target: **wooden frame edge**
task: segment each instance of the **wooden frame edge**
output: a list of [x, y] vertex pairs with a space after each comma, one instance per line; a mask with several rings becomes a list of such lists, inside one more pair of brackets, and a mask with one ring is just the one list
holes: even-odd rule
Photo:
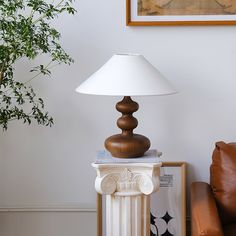
[[131, 4], [130, 0], [126, 0], [126, 26], [132, 26], [129, 24], [133, 23], [131, 21], [131, 13], [130, 15], [131, 9]]
[[236, 25], [236, 20], [234, 21], [171, 21], [173, 22], [167, 21], [158, 22], [152, 21], [148, 22], [144, 21], [138, 21], [134, 22], [130, 20], [131, 21], [127, 21], [127, 26], [229, 26]]
[[102, 195], [98, 193], [97, 194], [97, 236], [102, 236], [102, 223], [103, 225], [102, 218]]
[[132, 21], [131, 16], [131, 0], [126, 0], [126, 26], [207, 26], [211, 25], [212, 26], [229, 26], [236, 25], [236, 20], [225, 20], [219, 21], [221, 20], [209, 21]]

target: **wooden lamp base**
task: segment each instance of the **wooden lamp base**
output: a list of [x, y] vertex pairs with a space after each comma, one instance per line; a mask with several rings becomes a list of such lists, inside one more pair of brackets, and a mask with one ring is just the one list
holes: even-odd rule
[[134, 102], [129, 96], [125, 96], [122, 101], [118, 102], [116, 106], [117, 110], [123, 114], [117, 121], [118, 127], [122, 130], [121, 134], [114, 135], [110, 137], [105, 140], [105, 146], [108, 151], [115, 157], [124, 158], [132, 158], [139, 157], [143, 156], [145, 152], [149, 149], [150, 145], [150, 140], [146, 137], [142, 135], [136, 134], [133, 133], [133, 129], [137, 128], [138, 122], [137, 120], [132, 114], [139, 109], [138, 103]]

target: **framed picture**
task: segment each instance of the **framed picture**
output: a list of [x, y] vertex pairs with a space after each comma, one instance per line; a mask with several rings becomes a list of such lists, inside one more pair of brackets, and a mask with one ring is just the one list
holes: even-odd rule
[[126, 0], [126, 24], [129, 26], [136, 26], [175, 25], [232, 25], [236, 24], [236, 0]]
[[186, 236], [186, 163], [182, 162], [164, 162], [161, 168], [160, 177], [160, 189], [158, 192], [151, 194], [151, 236], [169, 235], [180, 236]]
[[[151, 195], [150, 228], [150, 236], [172, 235], [177, 236], [186, 236], [186, 162], [163, 162], [162, 165], [160, 175], [160, 188], [158, 192]], [[98, 194], [97, 197], [97, 236], [105, 236], [105, 199], [102, 195]]]

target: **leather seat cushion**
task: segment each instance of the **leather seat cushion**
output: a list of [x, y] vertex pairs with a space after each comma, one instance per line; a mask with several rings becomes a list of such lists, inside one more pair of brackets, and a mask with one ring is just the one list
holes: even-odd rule
[[232, 224], [224, 226], [223, 231], [224, 231], [224, 235], [227, 236], [236, 236], [236, 224]]
[[[230, 224], [236, 222], [236, 143], [231, 143], [227, 144], [223, 142], [217, 142], [216, 147], [213, 153], [212, 160], [212, 164], [210, 168], [210, 182], [214, 196], [215, 197], [221, 219], [223, 224]], [[236, 236], [236, 233], [233, 235]]]

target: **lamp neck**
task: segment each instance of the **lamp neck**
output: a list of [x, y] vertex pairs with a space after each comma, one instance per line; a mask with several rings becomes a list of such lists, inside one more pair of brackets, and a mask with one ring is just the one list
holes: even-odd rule
[[132, 136], [133, 134], [133, 129], [135, 129], [137, 127], [138, 123], [137, 119], [135, 117], [134, 118], [132, 114], [137, 111], [139, 107], [138, 103], [134, 102], [131, 98], [130, 96], [125, 96], [122, 101], [121, 101], [116, 104], [116, 108], [120, 113], [121, 111], [122, 115], [117, 121], [117, 126], [122, 130], [122, 134], [128, 136]]

